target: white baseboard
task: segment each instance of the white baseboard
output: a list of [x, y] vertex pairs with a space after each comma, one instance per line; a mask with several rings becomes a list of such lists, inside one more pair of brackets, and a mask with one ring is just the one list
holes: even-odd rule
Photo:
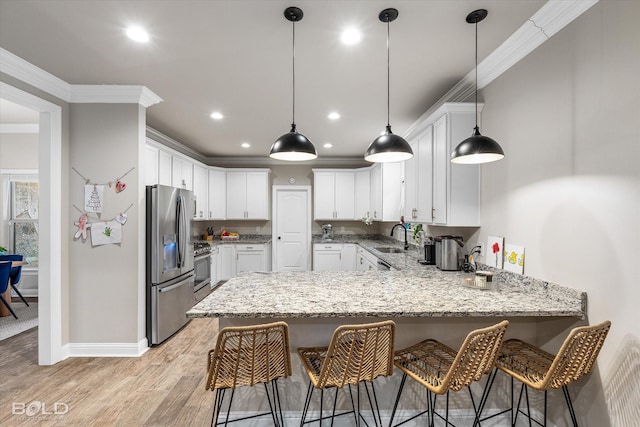
[[146, 337], [137, 343], [70, 343], [63, 346], [63, 352], [64, 358], [71, 357], [138, 357], [145, 353], [148, 349], [148, 343]]

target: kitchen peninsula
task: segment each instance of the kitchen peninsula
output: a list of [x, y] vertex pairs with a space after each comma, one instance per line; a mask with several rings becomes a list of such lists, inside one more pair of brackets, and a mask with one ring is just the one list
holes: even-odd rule
[[[299, 272], [247, 273], [230, 280], [186, 313], [189, 318], [219, 318], [219, 327], [239, 326], [283, 320], [290, 325], [293, 377], [286, 381], [287, 394], [284, 410], [293, 413], [300, 410], [306, 386], [306, 380], [295, 353], [296, 347], [327, 345], [335, 328], [344, 324], [365, 323], [387, 319], [396, 321], [395, 349], [399, 349], [427, 338], [435, 338], [457, 349], [470, 330], [490, 325], [504, 319], [510, 320], [507, 337], [517, 337], [541, 345], [552, 343], [567, 330], [586, 317], [586, 294], [576, 290], [499, 270], [496, 271], [497, 288], [489, 290], [475, 289], [464, 286], [465, 272], [441, 272], [433, 266], [423, 266], [417, 263], [418, 253], [410, 251], [400, 254], [381, 254], [362, 242], [361, 246], [393, 265], [399, 271]], [[385, 411], [390, 409], [400, 375], [381, 381], [381, 410]], [[413, 401], [403, 407], [407, 411], [417, 410], [425, 402]], [[463, 403], [462, 413], [468, 412]]]

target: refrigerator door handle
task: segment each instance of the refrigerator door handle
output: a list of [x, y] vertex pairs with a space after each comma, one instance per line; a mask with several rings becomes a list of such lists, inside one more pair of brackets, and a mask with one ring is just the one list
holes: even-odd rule
[[188, 284], [188, 282], [187, 282], [182, 281], [175, 284], [168, 286], [162, 287], [158, 287], [158, 291], [159, 293], [168, 292], [175, 289]]
[[176, 230], [178, 250], [178, 267], [183, 267], [185, 263], [186, 247], [186, 233], [186, 212], [184, 204], [184, 200], [182, 196], [178, 196], [176, 206]]

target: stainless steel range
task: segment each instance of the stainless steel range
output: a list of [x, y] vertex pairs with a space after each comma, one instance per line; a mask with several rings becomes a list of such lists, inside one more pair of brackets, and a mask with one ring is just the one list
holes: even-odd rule
[[211, 289], [211, 245], [207, 242], [194, 242], [194, 270], [195, 274], [194, 293], [196, 302], [200, 301], [210, 293]]

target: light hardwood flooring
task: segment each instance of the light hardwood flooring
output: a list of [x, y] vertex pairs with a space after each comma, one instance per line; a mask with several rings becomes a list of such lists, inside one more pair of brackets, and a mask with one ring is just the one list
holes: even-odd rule
[[[210, 426], [214, 394], [204, 389], [207, 352], [214, 347], [218, 326], [217, 319], [193, 319], [186, 327], [162, 345], [150, 349], [140, 358], [70, 358], [51, 366], [37, 366], [37, 328], [0, 342], [0, 426]], [[40, 410], [36, 416], [14, 415], [14, 403], [28, 405], [35, 401], [44, 403], [47, 414]], [[63, 415], [52, 414], [56, 401], [68, 405], [68, 412]]]

